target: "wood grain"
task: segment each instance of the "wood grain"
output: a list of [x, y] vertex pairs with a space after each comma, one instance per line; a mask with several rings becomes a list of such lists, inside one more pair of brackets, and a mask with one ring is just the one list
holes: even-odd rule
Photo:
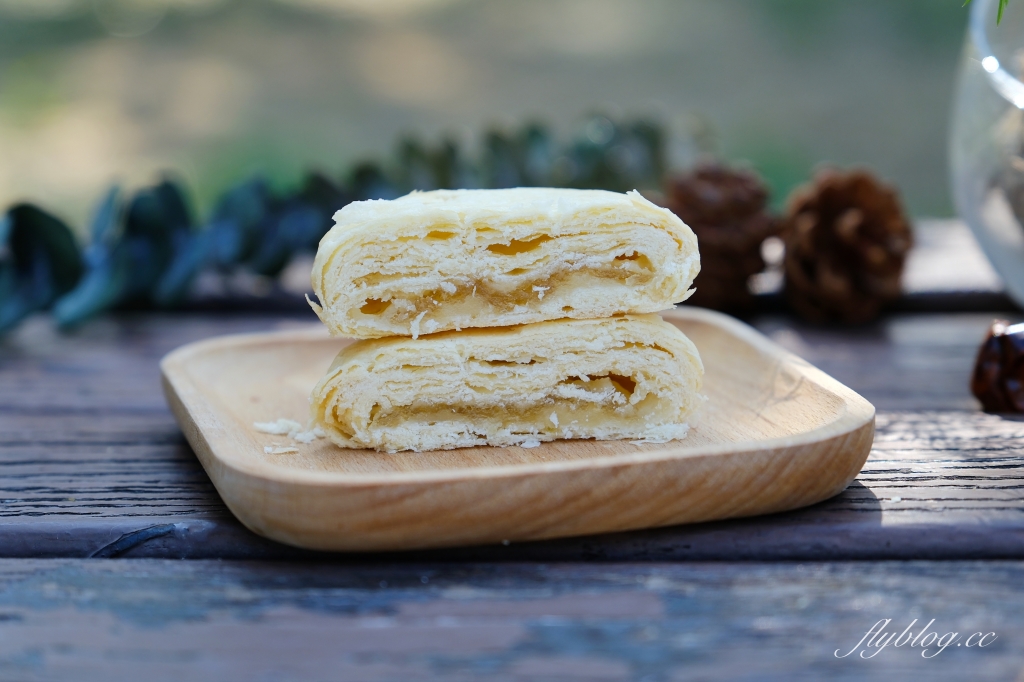
[[[268, 301], [252, 300], [245, 315], [226, 314], [238, 301], [208, 306], [203, 314], [121, 314], [96, 321], [69, 335], [56, 335], [45, 319], [34, 319], [0, 342], [0, 557], [197, 557], [197, 561], [0, 559], [0, 679], [5, 680], [410, 680], [719, 680], [1024, 679], [1023, 563], [1001, 561], [967, 562], [950, 559], [1024, 557], [1024, 420], [981, 414], [966, 385], [975, 351], [993, 314], [976, 310], [1014, 310], [992, 280], [963, 282], [963, 254], [942, 241], [948, 234], [935, 237], [948, 265], [927, 256], [910, 265], [902, 311], [943, 310], [945, 314], [897, 314], [861, 330], [812, 328], [780, 316], [754, 320], [760, 331], [864, 395], [879, 408], [875, 446], [859, 478], [840, 495], [808, 508], [762, 517], [577, 538], [382, 555], [312, 553], [265, 540], [243, 528], [226, 509], [166, 407], [160, 388], [158, 359], [178, 345], [217, 335], [290, 328], [313, 320], [301, 301], [278, 301], [277, 316], [258, 314]], [[870, 661], [834, 658], [834, 650], [854, 645], [872, 624], [887, 617], [902, 627], [914, 618], [935, 619], [938, 631], [993, 631], [1000, 637], [987, 650], [951, 648], [930, 661], [911, 649], [887, 649]], [[806, 563], [813, 559], [930, 559], [946, 561]], [[289, 558], [288, 564], [220, 559]], [[776, 297], [761, 297], [764, 309], [780, 309]], [[739, 562], [700, 563], [699, 559], [743, 559]]]
[[[337, 681], [480, 680], [545, 681], [694, 680], [1019, 680], [1024, 658], [1024, 602], [1020, 590], [1024, 567], [1020, 562], [912, 562], [649, 564], [470, 564], [459, 566], [436, 564], [341, 566], [302, 563], [133, 561], [0, 560], [0, 680], [77, 680], [218, 681], [227, 679]], [[888, 647], [869, 660], [834, 655], [852, 649], [875, 622], [890, 618], [897, 634], [917, 618], [915, 632], [931, 620], [936, 633], [997, 633], [989, 648], [950, 647], [930, 660], [921, 656], [921, 647]]]
[[[754, 324], [770, 337], [858, 391], [880, 408], [875, 446], [857, 482], [841, 495], [807, 509], [768, 517], [546, 542], [487, 546], [389, 557], [389, 561], [438, 560], [614, 560], [915, 558], [1024, 557], [1024, 497], [1014, 493], [1024, 478], [1024, 422], [979, 412], [965, 381], [992, 314], [895, 315], [867, 328], [853, 330], [806, 327], [783, 317], [763, 317]], [[99, 320], [68, 336], [55, 333], [43, 319], [33, 320], [0, 343], [0, 556], [88, 556], [127, 535], [137, 540], [122, 556], [213, 558], [308, 557], [307, 553], [265, 540], [246, 530], [227, 512], [166, 407], [160, 389], [158, 358], [183, 343], [222, 334], [292, 328], [314, 320], [304, 317], [194, 314], [125, 314]], [[171, 524], [173, 531], [148, 538], [135, 532]], [[367, 561], [368, 557], [346, 557], [344, 561]]]
[[688, 308], [665, 315], [695, 343], [704, 362], [707, 403], [687, 439], [648, 446], [624, 441], [557, 440], [532, 449], [481, 447], [447, 451], [392, 454], [339, 448], [325, 439], [295, 446], [295, 454], [266, 454], [282, 437], [258, 433], [252, 424], [279, 418], [304, 419], [311, 389], [344, 343], [319, 330], [218, 338], [187, 346], [168, 354], [161, 364], [168, 401], [186, 436], [228, 507], [245, 525], [261, 535], [303, 548], [339, 551], [399, 550], [554, 538], [756, 515], [802, 507], [833, 496], [845, 488], [867, 459], [874, 429], [874, 409], [867, 401], [736, 320], [712, 311]]

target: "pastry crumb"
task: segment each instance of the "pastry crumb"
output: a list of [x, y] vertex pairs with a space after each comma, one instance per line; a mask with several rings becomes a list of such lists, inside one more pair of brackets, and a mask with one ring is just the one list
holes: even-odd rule
[[301, 424], [293, 420], [283, 418], [272, 422], [254, 422], [253, 426], [257, 430], [261, 432], [273, 435], [287, 435], [291, 433], [300, 431], [302, 428]]
[[316, 439], [325, 437], [325, 433], [321, 427], [317, 426], [310, 430], [299, 432], [293, 435], [289, 434], [292, 439], [301, 443], [306, 444], [310, 443]]
[[299, 452], [297, 448], [293, 446], [265, 446], [263, 451], [267, 454], [286, 454], [297, 453]]
[[[308, 444], [320, 438], [325, 438], [326, 434], [320, 426], [314, 426], [311, 420], [304, 428], [299, 422], [283, 418], [270, 422], [254, 422], [253, 426], [257, 431], [273, 435], [283, 435], [298, 443]], [[265, 447], [265, 452], [271, 453]]]
[[410, 330], [412, 339], [417, 339], [419, 335], [420, 331], [420, 324], [423, 318], [427, 313], [427, 311], [421, 311], [416, 317], [410, 325]]
[[678, 424], [652, 428], [644, 438], [630, 441], [633, 445], [661, 444], [676, 440], [680, 440], [686, 437], [690, 429], [688, 424]]
[[520, 447], [525, 448], [533, 448], [538, 447], [542, 444], [539, 440], [533, 439], [525, 440], [521, 443], [520, 442]]

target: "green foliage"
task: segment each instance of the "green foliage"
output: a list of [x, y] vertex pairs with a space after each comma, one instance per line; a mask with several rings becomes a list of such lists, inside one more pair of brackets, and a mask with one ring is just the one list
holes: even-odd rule
[[[1007, 7], [1009, 0], [999, 0], [999, 5], [997, 13], [997, 24], [1001, 23], [1004, 13], [1006, 7]], [[965, 7], [970, 4], [971, 0], [965, 0], [963, 6]]]
[[169, 179], [155, 186], [138, 191], [126, 204], [122, 203], [119, 188], [112, 188], [102, 202], [91, 227], [92, 241], [85, 254], [86, 274], [74, 289], [58, 300], [54, 308], [54, 315], [60, 327], [72, 327], [106, 309], [123, 304], [154, 302], [154, 290], [174, 259], [176, 248], [188, 240], [193, 228], [193, 221], [183, 192], [179, 185]]
[[80, 279], [83, 269], [80, 254], [70, 229], [59, 219], [31, 205], [19, 204], [9, 209], [0, 220], [0, 333], [10, 330], [33, 312], [47, 309], [57, 298], [73, 288]]
[[111, 188], [99, 204], [90, 227], [91, 240], [82, 257], [66, 225], [38, 209], [24, 204], [10, 209], [0, 224], [0, 333], [12, 328], [30, 313], [50, 308], [60, 328], [71, 328], [107, 310], [125, 306], [167, 309], [187, 302], [197, 277], [204, 271], [229, 275], [240, 271], [264, 277], [276, 277], [297, 253], [312, 252], [331, 225], [334, 213], [352, 200], [392, 199], [414, 190], [547, 186], [607, 189], [617, 191], [660, 186], [665, 169], [665, 135], [658, 125], [642, 120], [617, 122], [597, 113], [587, 118], [569, 143], [559, 147], [547, 127], [534, 121], [515, 131], [490, 130], [484, 137], [480, 158], [470, 158], [452, 138], [431, 146], [413, 137], [402, 137], [391, 160], [359, 162], [338, 182], [319, 172], [308, 173], [302, 185], [287, 192], [275, 192], [261, 176], [247, 179], [224, 191], [205, 222], [197, 223], [184, 187], [169, 177], [126, 198], [118, 187]]

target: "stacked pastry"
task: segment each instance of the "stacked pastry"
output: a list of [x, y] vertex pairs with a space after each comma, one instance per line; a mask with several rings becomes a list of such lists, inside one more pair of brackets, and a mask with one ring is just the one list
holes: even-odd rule
[[699, 392], [704, 371], [696, 347], [678, 329], [652, 314], [688, 297], [700, 266], [696, 237], [673, 213], [654, 205], [635, 192], [623, 194], [594, 190], [520, 188], [503, 190], [445, 190], [411, 194], [396, 200], [356, 202], [336, 213], [336, 224], [321, 241], [312, 272], [312, 285], [321, 305], [310, 303], [333, 334], [363, 339], [344, 348], [311, 395], [314, 419], [338, 446], [392, 451], [445, 449], [483, 445], [533, 445], [560, 438], [632, 439], [661, 442], [685, 436], [689, 417], [703, 400]]

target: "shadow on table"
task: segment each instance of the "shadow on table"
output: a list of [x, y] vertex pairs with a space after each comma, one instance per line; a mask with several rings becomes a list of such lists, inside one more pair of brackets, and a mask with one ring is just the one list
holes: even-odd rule
[[861, 483], [855, 481], [840, 495], [807, 508], [765, 516], [573, 538], [499, 545], [402, 552], [345, 554], [301, 550], [261, 538], [243, 527], [226, 512], [214, 518], [148, 527], [111, 543], [91, 556], [102, 557], [149, 557], [307, 560], [352, 563], [555, 561], [734, 561], [821, 560], [877, 557], [886, 551], [876, 551], [882, 515], [879, 499]]

